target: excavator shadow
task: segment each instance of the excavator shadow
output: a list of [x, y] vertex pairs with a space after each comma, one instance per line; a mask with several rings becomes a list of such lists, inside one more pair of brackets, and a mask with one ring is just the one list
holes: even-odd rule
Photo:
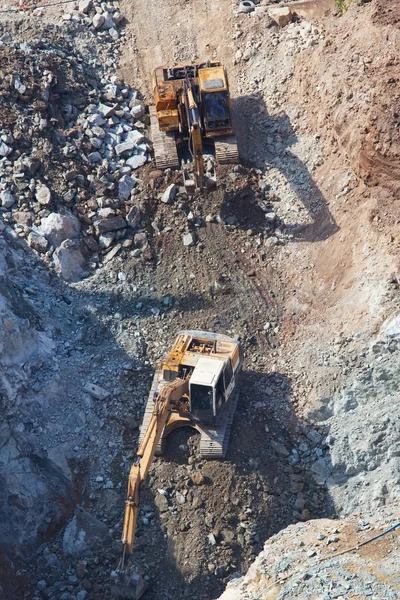
[[[232, 99], [232, 113], [235, 131], [237, 136], [242, 164], [260, 169], [267, 182], [264, 189], [265, 198], [264, 203], [269, 211], [274, 212], [274, 205], [280, 201], [280, 187], [286, 183], [290, 189], [286, 196], [293, 198], [293, 209], [297, 203], [297, 210], [301, 213], [305, 208], [305, 215], [301, 222], [285, 222], [285, 232], [292, 235], [292, 240], [314, 242], [326, 240], [337, 232], [339, 228], [329, 210], [327, 202], [318, 186], [313, 174], [303, 160], [298, 156], [296, 144], [298, 139], [287, 113], [282, 111], [274, 115], [269, 115], [264, 100], [260, 92]], [[311, 140], [306, 152], [301, 148], [306, 156], [313, 153], [313, 146]], [[234, 201], [232, 207], [232, 199], [229, 195], [226, 200], [234, 211]], [[283, 176], [284, 182], [280, 182]]]

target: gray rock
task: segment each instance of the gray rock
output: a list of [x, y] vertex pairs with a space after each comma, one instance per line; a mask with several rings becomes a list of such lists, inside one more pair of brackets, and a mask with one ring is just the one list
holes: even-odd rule
[[118, 32], [115, 27], [111, 27], [108, 32], [111, 38], [115, 41], [117, 41], [119, 39], [119, 35]]
[[13, 149], [11, 146], [9, 146], [3, 142], [1, 140], [0, 142], [0, 155], [1, 157], [5, 157], [12, 153]]
[[80, 12], [84, 14], [87, 14], [90, 10], [91, 9], [93, 4], [93, 0], [80, 0], [78, 7]]
[[113, 115], [115, 111], [115, 110], [114, 106], [111, 106], [111, 107], [101, 103], [99, 103], [96, 109], [98, 113], [99, 113], [106, 119]]
[[8, 190], [3, 190], [0, 194], [1, 205], [7, 209], [12, 207], [15, 202], [15, 198], [13, 194]]
[[136, 155], [129, 158], [126, 162], [126, 164], [134, 170], [142, 166], [146, 163], [147, 160], [145, 156], [140, 155]]
[[95, 384], [91, 383], [87, 383], [84, 387], [84, 391], [88, 393], [93, 397], [99, 400], [104, 400], [110, 396], [110, 392], [109, 392], [103, 388]]
[[186, 503], [186, 499], [184, 495], [178, 492], [176, 492], [176, 499], [179, 504], [184, 504]]
[[36, 198], [39, 203], [44, 206], [49, 206], [51, 203], [51, 194], [50, 190], [47, 186], [39, 184], [36, 188], [35, 193]]
[[116, 26], [114, 21], [112, 17], [112, 14], [106, 11], [103, 14], [104, 18], [103, 27], [105, 29], [109, 29], [114, 28], [114, 30]]
[[171, 204], [174, 200], [176, 196], [177, 190], [177, 186], [174, 184], [170, 184], [163, 193], [161, 197], [161, 202], [165, 203], [166, 204]]
[[78, 557], [88, 555], [100, 550], [104, 550], [104, 546], [109, 540], [109, 533], [107, 525], [106, 525], [86, 511], [78, 509], [73, 519], [67, 526], [64, 532], [63, 541], [63, 551], [66, 555]]
[[127, 200], [130, 196], [132, 190], [133, 190], [137, 183], [135, 179], [128, 175], [124, 175], [120, 180], [118, 184], [118, 196], [120, 200]]
[[76, 282], [82, 279], [85, 274], [85, 268], [87, 265], [87, 248], [82, 242], [74, 240], [67, 239], [56, 249], [53, 255], [53, 259], [55, 268], [66, 281], [71, 282]]
[[93, 25], [96, 30], [100, 29], [103, 25], [105, 20], [104, 16], [101, 14], [97, 13], [93, 16], [92, 23]]
[[30, 247], [37, 251], [37, 252], [42, 254], [46, 252], [48, 246], [48, 242], [46, 238], [43, 236], [33, 231], [28, 235], [28, 243]]
[[123, 217], [119, 215], [100, 219], [94, 224], [96, 230], [98, 234], [114, 231], [127, 227], [127, 224]]
[[96, 151], [89, 154], [88, 157], [89, 162], [93, 164], [102, 162], [102, 157], [100, 153]]
[[145, 140], [145, 137], [142, 132], [141, 132], [137, 130], [132, 130], [130, 131], [129, 131], [127, 136], [126, 138], [126, 142], [130, 142], [133, 143], [134, 147], [135, 147], [139, 144]]
[[319, 483], [325, 483], [331, 474], [332, 469], [325, 459], [321, 457], [316, 461], [312, 464], [311, 469], [318, 484]]
[[126, 141], [116, 145], [115, 150], [116, 154], [119, 156], [127, 152], [131, 152], [135, 147], [135, 145], [133, 141]]
[[40, 229], [39, 233], [45, 237], [53, 246], [59, 246], [64, 240], [76, 238], [80, 232], [80, 221], [72, 213], [66, 212], [64, 214], [56, 213], [51, 213], [41, 221]]
[[274, 440], [275, 441], [271, 441], [271, 445], [272, 447], [278, 455], [285, 457], [289, 456], [290, 453], [286, 446], [282, 443]]
[[129, 211], [129, 212], [126, 217], [126, 221], [127, 221], [129, 226], [133, 229], [135, 229], [140, 226], [141, 218], [141, 212], [139, 207], [137, 206], [133, 206]]
[[94, 113], [87, 118], [88, 123], [92, 126], [95, 126], [100, 127], [106, 123], [106, 121], [100, 114]]

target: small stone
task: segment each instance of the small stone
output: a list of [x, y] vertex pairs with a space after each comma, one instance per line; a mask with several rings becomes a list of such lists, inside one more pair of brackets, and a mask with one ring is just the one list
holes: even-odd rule
[[35, 194], [37, 200], [41, 205], [45, 206], [49, 206], [51, 202], [51, 193], [48, 187], [44, 185], [40, 185], [36, 187]]
[[316, 556], [316, 551], [311, 549], [307, 551], [307, 556], [311, 558], [312, 557]]
[[290, 453], [286, 446], [282, 443], [277, 441], [273, 441], [272, 440], [271, 445], [277, 454], [281, 456], [285, 457], [289, 456]]
[[100, 153], [98, 152], [93, 152], [88, 155], [88, 159], [90, 163], [95, 164], [93, 163], [98, 163], [102, 162], [102, 157]]
[[195, 485], [200, 486], [205, 484], [206, 482], [206, 480], [202, 473], [198, 471], [194, 473], [193, 473], [191, 477], [192, 480]]
[[145, 156], [141, 155], [135, 155], [130, 158], [126, 161], [126, 165], [133, 169], [134, 170], [142, 166], [146, 163], [147, 160]]
[[0, 141], [0, 155], [1, 157], [5, 157], [9, 155], [13, 150], [13, 148], [4, 143], [5, 142]]
[[111, 27], [108, 31], [109, 34], [111, 38], [115, 41], [117, 41], [119, 39], [119, 35], [117, 29], [116, 31], [115, 27]]
[[84, 387], [84, 391], [88, 393], [93, 397], [96, 399], [100, 400], [104, 400], [110, 396], [109, 392], [103, 388], [97, 385], [91, 383], [87, 383]]
[[126, 220], [129, 226], [133, 229], [135, 229], [139, 227], [141, 220], [141, 212], [139, 207], [137, 206], [132, 206], [128, 213], [126, 217]]
[[45, 580], [41, 580], [36, 584], [36, 588], [40, 591], [44, 591], [46, 589], [47, 585], [46, 581]]
[[13, 194], [8, 190], [4, 190], [0, 194], [1, 205], [7, 209], [12, 207], [15, 202], [15, 198]]
[[323, 541], [326, 537], [326, 535], [322, 533], [319, 533], [317, 537], [317, 538], [319, 541]]
[[93, 2], [92, 0], [81, 0], [79, 3], [78, 7], [80, 12], [84, 14], [87, 14], [90, 10], [92, 8]]
[[104, 16], [102, 14], [96, 13], [93, 18], [92, 21], [92, 23], [94, 27], [96, 30], [100, 29], [103, 25], [105, 20]]
[[118, 230], [127, 227], [127, 224], [123, 217], [119, 215], [115, 215], [117, 216], [113, 216], [106, 218], [102, 218], [96, 221], [94, 224], [96, 231], [99, 234]]
[[194, 246], [195, 244], [194, 236], [190, 233], [188, 233], [183, 236], [183, 244], [185, 247]]
[[130, 152], [134, 149], [135, 145], [133, 142], [126, 141], [116, 145], [115, 150], [117, 155], [119, 156], [125, 153], [126, 152]]
[[207, 537], [210, 544], [210, 545], [215, 546], [216, 544], [216, 539], [214, 535], [215, 534], [210, 533]]
[[178, 503], [180, 504], [184, 504], [186, 503], [186, 499], [185, 496], [178, 492], [176, 492], [176, 498]]
[[168, 204], [172, 204], [175, 198], [177, 191], [177, 186], [174, 184], [170, 184], [163, 193], [160, 199], [162, 203]]
[[120, 180], [118, 186], [118, 196], [120, 200], [127, 200], [130, 196], [132, 190], [133, 190], [137, 183], [135, 179], [128, 175], [124, 175]]
[[47, 239], [43, 236], [40, 235], [33, 231], [29, 234], [28, 239], [28, 243], [30, 247], [39, 253], [43, 254], [47, 251], [48, 243]]

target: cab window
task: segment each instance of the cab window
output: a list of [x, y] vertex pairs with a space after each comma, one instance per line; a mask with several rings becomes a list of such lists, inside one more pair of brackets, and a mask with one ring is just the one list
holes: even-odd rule
[[190, 385], [190, 392], [191, 412], [195, 418], [197, 418], [202, 421], [208, 421], [213, 420], [213, 387], [195, 384]]

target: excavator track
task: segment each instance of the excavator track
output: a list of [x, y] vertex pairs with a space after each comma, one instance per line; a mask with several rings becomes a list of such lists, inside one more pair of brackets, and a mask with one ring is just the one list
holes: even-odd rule
[[228, 449], [231, 430], [238, 402], [239, 395], [237, 391], [236, 391], [230, 403], [229, 411], [220, 425], [216, 427], [209, 428], [203, 425], [198, 426], [197, 428], [200, 432], [200, 454], [202, 458], [212, 458], [216, 459], [225, 457]]
[[[200, 433], [200, 454], [202, 458], [212, 458], [216, 459], [225, 457], [228, 449], [230, 434], [238, 401], [238, 392], [236, 391], [230, 400], [225, 414], [219, 425], [215, 426], [209, 426], [193, 422], [192, 426]], [[140, 426], [139, 446], [142, 441], [150, 421], [154, 407], [154, 393], [158, 390], [161, 372], [157, 371], [154, 377], [147, 403], [141, 427]], [[166, 438], [162, 436], [156, 450], [156, 455], [162, 455], [164, 451]]]
[[160, 131], [155, 106], [150, 106], [150, 118], [152, 141], [156, 164], [157, 168], [161, 170], [168, 168], [175, 169], [179, 169], [179, 160], [175, 140], [175, 133], [168, 133]]
[[215, 147], [215, 154], [216, 160], [218, 164], [234, 164], [239, 162], [239, 155], [236, 137], [233, 135], [231, 136], [223, 137], [214, 139]]

